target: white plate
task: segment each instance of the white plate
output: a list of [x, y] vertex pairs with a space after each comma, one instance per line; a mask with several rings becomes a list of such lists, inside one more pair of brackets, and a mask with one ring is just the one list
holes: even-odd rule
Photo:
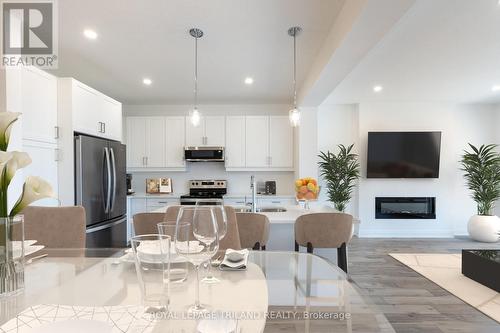
[[[37, 252], [46, 247], [42, 245], [33, 245], [38, 241], [34, 240], [27, 240], [25, 241], [24, 242], [24, 251], [25, 256], [27, 256]], [[16, 259], [20, 257], [21, 255], [21, 242], [19, 241], [14, 241], [12, 242], [13, 250], [13, 255]]]

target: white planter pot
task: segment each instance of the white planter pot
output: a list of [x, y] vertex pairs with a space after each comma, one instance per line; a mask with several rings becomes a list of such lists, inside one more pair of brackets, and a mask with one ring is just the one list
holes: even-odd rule
[[468, 232], [471, 238], [477, 241], [484, 242], [496, 242], [499, 240], [500, 224], [500, 218], [496, 216], [475, 215], [470, 218], [468, 225]]

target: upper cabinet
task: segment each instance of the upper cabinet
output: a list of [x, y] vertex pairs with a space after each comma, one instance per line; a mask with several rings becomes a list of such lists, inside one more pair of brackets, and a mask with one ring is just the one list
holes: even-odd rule
[[226, 170], [231, 171], [293, 171], [294, 144], [293, 130], [287, 116], [227, 116], [226, 137]]
[[246, 125], [246, 116], [227, 116], [226, 119], [226, 135], [225, 158], [225, 164], [226, 168], [244, 168], [246, 165], [245, 146], [246, 142], [246, 133], [245, 129]]
[[74, 79], [64, 79], [63, 84], [71, 84], [71, 101], [73, 116], [73, 127], [74, 131], [120, 141], [122, 140], [122, 110], [121, 103], [118, 102], [90, 87]]
[[185, 135], [184, 130], [185, 117], [128, 117], [126, 121], [127, 123], [127, 169], [135, 171], [150, 171], [153, 169], [163, 170], [168, 169], [177, 169], [184, 170], [185, 165], [184, 158], [184, 139]]
[[225, 147], [225, 116], [207, 116], [206, 117], [202, 117], [198, 126], [194, 126], [187, 118], [186, 125], [186, 146], [218, 146]]
[[23, 139], [31, 140], [49, 143], [57, 143], [58, 134], [57, 119], [57, 78], [54, 76], [34, 67], [22, 67], [20, 70], [20, 93], [22, 97], [20, 110], [22, 114]]

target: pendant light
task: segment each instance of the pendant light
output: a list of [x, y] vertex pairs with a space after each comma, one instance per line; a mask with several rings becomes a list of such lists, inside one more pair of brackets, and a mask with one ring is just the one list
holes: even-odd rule
[[198, 85], [197, 87], [198, 81], [198, 39], [203, 36], [203, 31], [197, 28], [193, 28], [189, 30], [189, 34], [195, 39], [195, 53], [194, 76], [194, 104], [193, 108], [190, 112], [189, 117], [192, 125], [195, 127], [199, 126], [201, 118], [201, 115], [198, 109]]
[[292, 126], [295, 127], [299, 126], [300, 120], [301, 115], [299, 110], [297, 107], [297, 100], [296, 77], [296, 37], [302, 32], [302, 28], [298, 26], [288, 28], [288, 35], [293, 37], [293, 47], [294, 51], [293, 60], [293, 81], [294, 91], [293, 108], [289, 112], [289, 119]]

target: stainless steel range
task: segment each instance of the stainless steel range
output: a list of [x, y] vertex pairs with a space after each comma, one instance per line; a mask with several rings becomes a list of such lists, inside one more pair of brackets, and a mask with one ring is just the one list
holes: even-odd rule
[[180, 205], [195, 205], [197, 201], [205, 199], [222, 199], [227, 192], [227, 180], [189, 180], [189, 195], [181, 195], [180, 200]]

